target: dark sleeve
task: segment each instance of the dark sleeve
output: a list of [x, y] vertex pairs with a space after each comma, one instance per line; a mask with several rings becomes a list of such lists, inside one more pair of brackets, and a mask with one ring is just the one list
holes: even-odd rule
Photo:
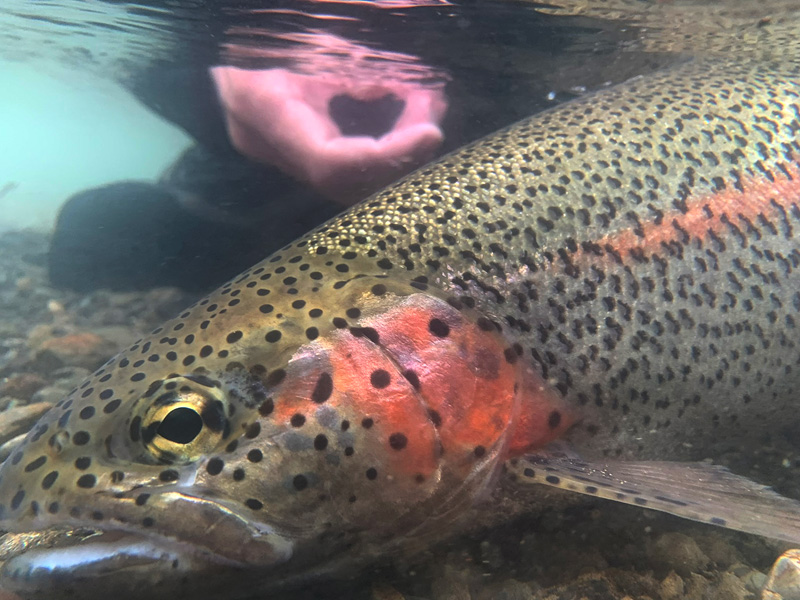
[[129, 78], [126, 84], [133, 95], [155, 113], [182, 129], [196, 141], [209, 149], [235, 153], [229, 141], [219, 100], [207, 66], [201, 65], [180, 65], [164, 62], [149, 65], [147, 69], [140, 71]]

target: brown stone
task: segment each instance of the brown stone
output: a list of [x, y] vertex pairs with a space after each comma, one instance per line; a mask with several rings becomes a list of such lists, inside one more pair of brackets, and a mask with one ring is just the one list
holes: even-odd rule
[[39, 347], [36, 356], [36, 361], [39, 367], [48, 371], [67, 366], [78, 366], [93, 370], [101, 365], [117, 351], [116, 344], [91, 332], [79, 332], [45, 340]]
[[40, 389], [45, 386], [47, 382], [39, 375], [31, 373], [20, 373], [8, 377], [4, 383], [0, 384], [0, 395], [9, 396], [21, 400], [26, 401], [30, 400], [31, 396]]

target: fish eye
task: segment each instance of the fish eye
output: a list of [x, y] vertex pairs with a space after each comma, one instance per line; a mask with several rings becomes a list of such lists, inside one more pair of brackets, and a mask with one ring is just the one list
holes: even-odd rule
[[167, 440], [179, 444], [190, 444], [201, 432], [204, 424], [202, 418], [195, 408], [181, 406], [170, 411], [157, 428], [156, 433]]
[[222, 401], [214, 397], [214, 390], [200, 391], [183, 386], [179, 389], [174, 389], [156, 397], [145, 411], [140, 424], [140, 438], [149, 452], [160, 462], [181, 463], [191, 462], [212, 451], [218, 446], [230, 431], [230, 426], [225, 416], [225, 407]]

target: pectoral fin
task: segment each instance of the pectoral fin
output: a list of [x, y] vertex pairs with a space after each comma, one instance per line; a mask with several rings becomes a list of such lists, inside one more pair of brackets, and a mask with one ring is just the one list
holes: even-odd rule
[[593, 463], [560, 453], [541, 453], [508, 461], [507, 468], [521, 482], [537, 483], [615, 501], [660, 511], [696, 521], [794, 543], [800, 543], [800, 502], [780, 495], [770, 488], [734, 474], [724, 467], [705, 463], [654, 462], [642, 461], [605, 461]]

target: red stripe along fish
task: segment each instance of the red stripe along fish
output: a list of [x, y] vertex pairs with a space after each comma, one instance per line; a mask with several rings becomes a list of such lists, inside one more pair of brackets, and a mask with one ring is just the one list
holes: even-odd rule
[[[507, 486], [537, 494], [541, 483], [771, 537], [800, 543], [800, 504], [719, 467], [696, 462], [731, 442], [757, 447], [761, 436], [793, 418], [800, 375], [796, 328], [800, 314], [798, 120], [800, 74], [792, 63], [769, 66], [699, 61], [586, 97], [535, 116], [425, 167], [267, 258], [108, 362], [45, 415], [0, 469], [1, 527], [7, 530], [0, 583], [24, 598], [99, 597], [197, 597], [198, 590], [234, 599], [288, 581], [330, 574], [449, 535]], [[553, 451], [555, 440], [566, 440], [577, 454]]]

